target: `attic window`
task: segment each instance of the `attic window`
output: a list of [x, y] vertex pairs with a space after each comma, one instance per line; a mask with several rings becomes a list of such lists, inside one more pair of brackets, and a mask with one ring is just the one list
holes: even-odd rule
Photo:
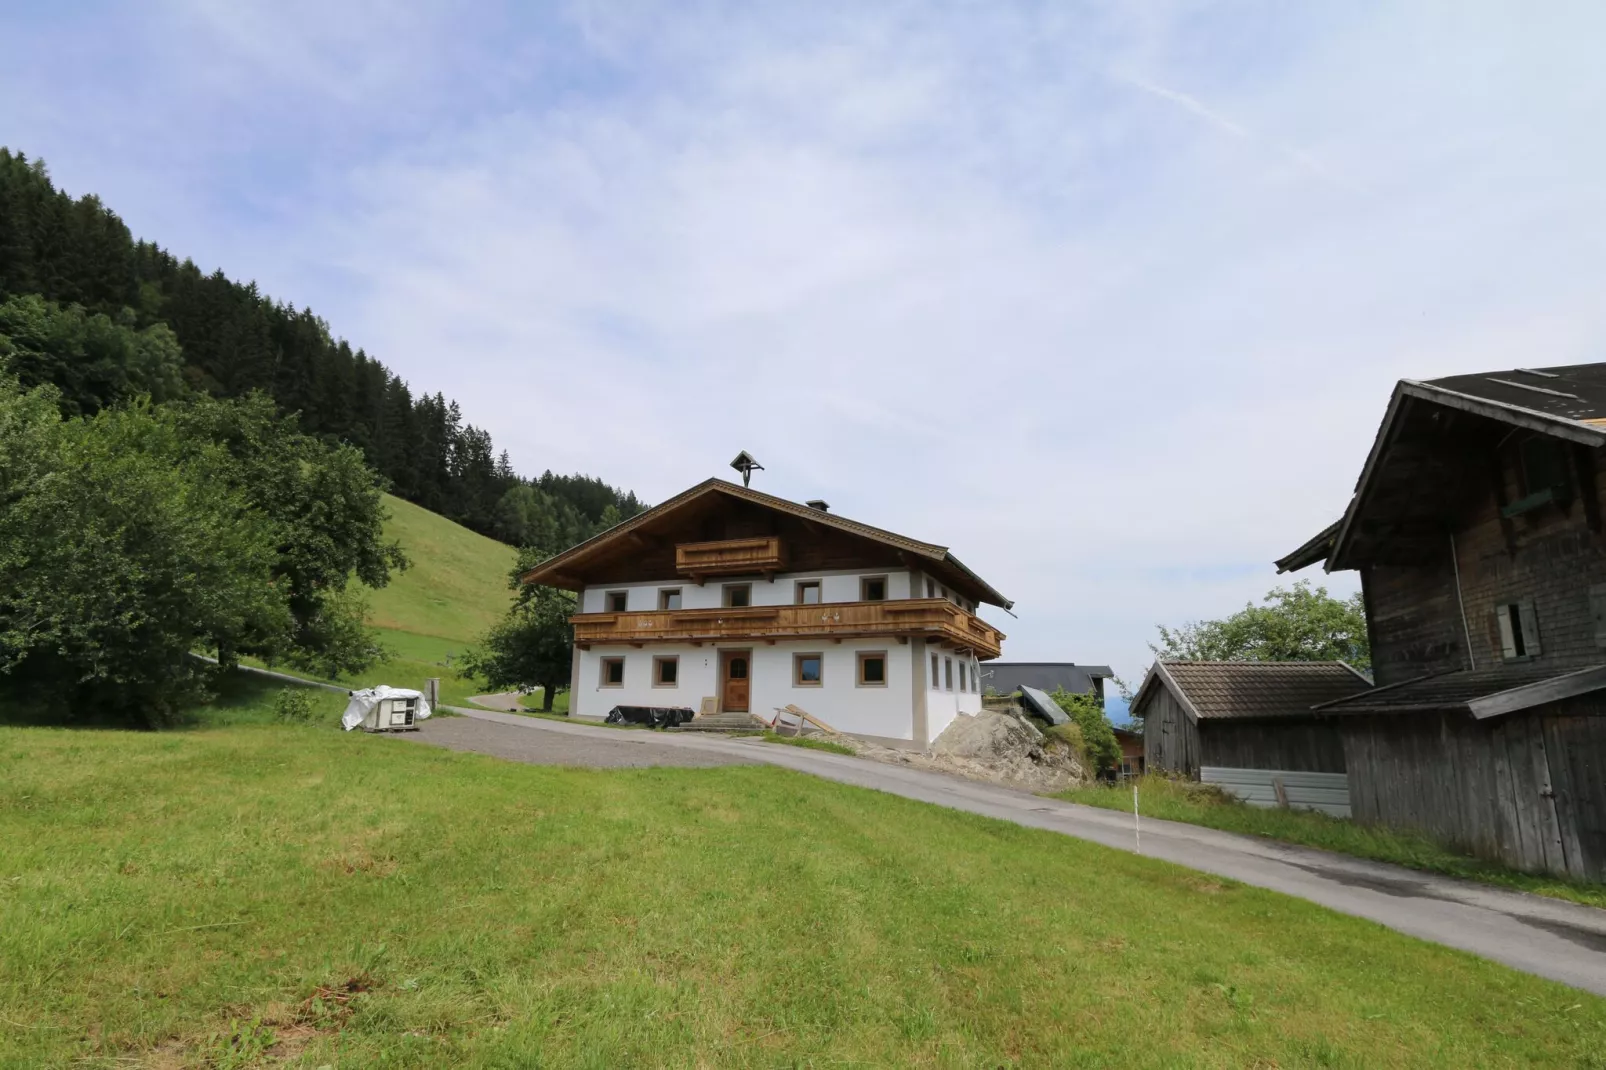
[[1507, 660], [1524, 660], [1538, 656], [1541, 652], [1537, 622], [1532, 601], [1526, 600], [1521, 602], [1500, 604], [1495, 609], [1496, 625], [1503, 658]]
[[861, 579], [861, 601], [876, 601], [887, 600], [887, 580], [885, 576], [865, 577]]
[[1566, 506], [1571, 500], [1571, 483], [1566, 445], [1558, 440], [1543, 436], [1534, 436], [1521, 443], [1520, 458], [1524, 497], [1502, 509], [1503, 516], [1513, 517], [1553, 502]]
[[607, 612], [626, 612], [628, 597], [628, 591], [608, 591], [605, 597], [605, 607]]

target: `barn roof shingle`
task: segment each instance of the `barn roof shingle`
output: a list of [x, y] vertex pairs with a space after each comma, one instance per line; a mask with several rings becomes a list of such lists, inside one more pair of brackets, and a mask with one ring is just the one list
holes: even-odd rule
[[1312, 716], [1312, 707], [1356, 695], [1372, 687], [1368, 679], [1342, 661], [1294, 662], [1270, 662], [1174, 661], [1160, 660], [1156, 664], [1132, 704], [1139, 708], [1151, 686], [1169, 686], [1196, 720], [1256, 719]]
[[1606, 688], [1606, 665], [1563, 668], [1530, 664], [1521, 664], [1480, 670], [1466, 670], [1423, 676], [1324, 704], [1320, 712], [1335, 714], [1406, 714], [1432, 712], [1462, 712], [1483, 719], [1517, 711]]

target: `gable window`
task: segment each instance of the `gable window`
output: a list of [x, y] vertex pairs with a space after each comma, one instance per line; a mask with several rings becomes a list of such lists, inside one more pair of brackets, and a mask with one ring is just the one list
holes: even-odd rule
[[654, 664], [653, 687], [676, 687], [678, 683], [678, 656], [657, 656], [653, 658]]
[[934, 598], [936, 595], [936, 586], [933, 580], [927, 578], [925, 583], [926, 589], [926, 598]]
[[1523, 601], [1497, 605], [1495, 612], [1497, 633], [1504, 660], [1520, 660], [1538, 656], [1541, 652], [1537, 622], [1532, 601]]
[[607, 591], [605, 597], [605, 612], [625, 612], [628, 604], [628, 591]]
[[954, 668], [952, 658], [944, 658], [944, 671], [945, 689], [951, 692], [954, 688]]
[[659, 590], [659, 610], [680, 610], [682, 606], [682, 589], [678, 588]]
[[622, 687], [624, 683], [624, 672], [625, 666], [623, 657], [606, 657], [601, 659], [600, 666], [600, 687]]
[[886, 651], [860, 651], [857, 656], [857, 686], [886, 687], [887, 679]]
[[794, 686], [805, 687], [817, 687], [823, 685], [823, 654], [817, 653], [799, 653], [794, 655]]
[[723, 587], [723, 605], [728, 608], [743, 608], [751, 605], [751, 584], [728, 584]]
[[887, 579], [884, 575], [875, 577], [862, 577], [861, 582], [861, 588], [860, 601], [876, 601], [887, 600]]
[[795, 588], [795, 603], [801, 605], [819, 604], [821, 600], [821, 581], [817, 580], [797, 581]]

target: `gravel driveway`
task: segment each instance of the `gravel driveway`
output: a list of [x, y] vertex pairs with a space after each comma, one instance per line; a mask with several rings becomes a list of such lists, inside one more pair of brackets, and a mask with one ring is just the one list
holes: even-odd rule
[[604, 730], [625, 738], [611, 739], [601, 736], [532, 731], [521, 725], [506, 724], [460, 716], [431, 718], [421, 723], [417, 732], [401, 733], [402, 738], [455, 750], [479, 753], [531, 764], [578, 766], [606, 768], [666, 766], [709, 767], [756, 763], [749, 759], [698, 749], [655, 746], [648, 740], [633, 740], [628, 737], [647, 733], [628, 730]]

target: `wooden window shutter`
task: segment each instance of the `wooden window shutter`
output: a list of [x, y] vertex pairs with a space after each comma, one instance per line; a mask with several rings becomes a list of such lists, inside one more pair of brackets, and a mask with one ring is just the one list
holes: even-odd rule
[[1493, 625], [1493, 634], [1496, 649], [1500, 651], [1503, 658], [1510, 659], [1517, 657], [1514, 636], [1507, 604], [1501, 603], [1492, 611]]
[[1521, 617], [1521, 623], [1526, 655], [1530, 657], [1538, 657], [1542, 652], [1539, 629], [1533, 600], [1523, 600], [1518, 604]]

